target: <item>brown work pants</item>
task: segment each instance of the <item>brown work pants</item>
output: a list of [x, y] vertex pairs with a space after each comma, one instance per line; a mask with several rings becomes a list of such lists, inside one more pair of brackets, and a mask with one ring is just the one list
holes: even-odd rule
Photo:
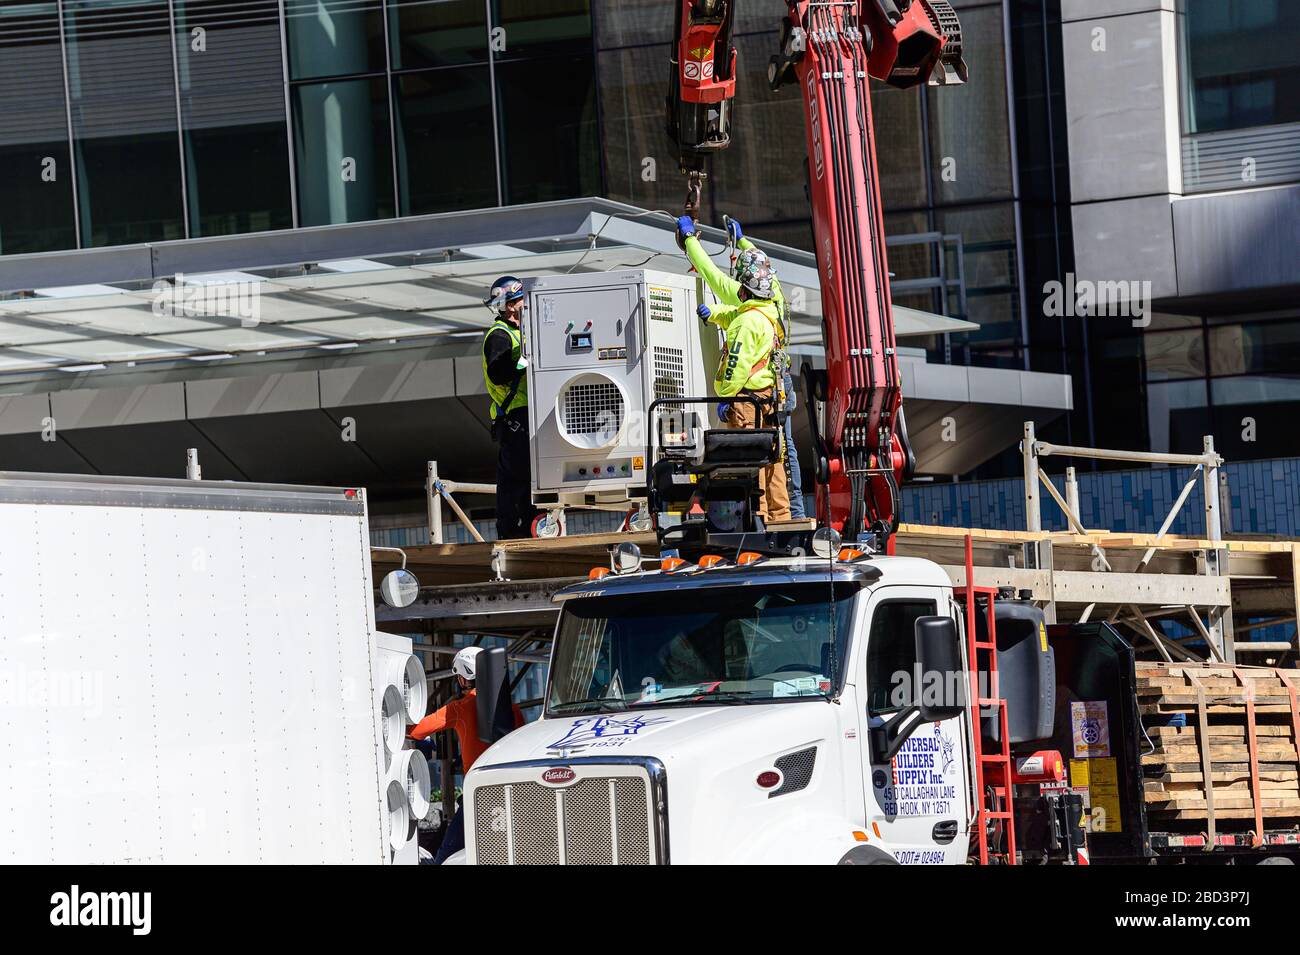
[[737, 400], [731, 404], [726, 422], [729, 427], [744, 428], [777, 427], [779, 444], [777, 461], [759, 471], [759, 484], [761, 493], [759, 513], [765, 523], [790, 520], [791, 516], [784, 457], [784, 436], [772, 413], [771, 398], [772, 392], [770, 388], [760, 392], [750, 392], [740, 396], [751, 395], [760, 402], [757, 412], [754, 404], [743, 400]]

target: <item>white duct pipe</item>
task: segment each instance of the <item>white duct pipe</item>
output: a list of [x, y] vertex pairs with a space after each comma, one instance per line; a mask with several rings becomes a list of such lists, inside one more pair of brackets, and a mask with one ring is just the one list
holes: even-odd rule
[[431, 777], [427, 761], [422, 753], [414, 749], [405, 749], [396, 754], [395, 777], [404, 787], [411, 816], [417, 821], [426, 817], [431, 806]]

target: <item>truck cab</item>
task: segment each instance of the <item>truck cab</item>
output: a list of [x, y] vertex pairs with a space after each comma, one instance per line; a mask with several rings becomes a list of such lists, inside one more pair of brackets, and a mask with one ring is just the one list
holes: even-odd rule
[[[477, 864], [612, 864], [721, 863], [964, 864], [973, 808], [969, 778], [970, 724], [964, 708], [966, 669], [951, 581], [939, 565], [914, 558], [841, 555], [837, 558], [743, 556], [706, 565], [665, 562], [658, 570], [606, 574], [557, 593], [560, 608], [542, 717], [494, 744], [465, 779], [466, 862]], [[941, 645], [934, 660], [917, 661], [926, 627]], [[916, 682], [937, 669], [943, 685], [924, 694]]]

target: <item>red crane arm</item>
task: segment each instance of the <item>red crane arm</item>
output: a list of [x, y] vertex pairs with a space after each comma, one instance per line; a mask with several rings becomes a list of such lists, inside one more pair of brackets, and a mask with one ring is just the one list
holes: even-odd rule
[[[868, 529], [886, 540], [898, 527], [899, 487], [913, 466], [902, 411], [869, 85], [869, 76], [900, 87], [965, 81], [959, 21], [946, 0], [789, 0], [781, 47], [768, 68], [771, 85], [798, 83], [805, 107], [809, 183], [815, 252], [820, 280], [827, 367], [825, 373], [804, 372], [825, 404], [824, 427], [813, 426], [818, 454], [818, 512], [849, 539]], [[678, 145], [683, 170], [691, 175], [695, 199], [705, 157], [730, 143], [730, 104], [734, 95], [735, 53], [730, 41], [731, 0], [678, 0], [677, 35], [669, 99], [669, 135]]]

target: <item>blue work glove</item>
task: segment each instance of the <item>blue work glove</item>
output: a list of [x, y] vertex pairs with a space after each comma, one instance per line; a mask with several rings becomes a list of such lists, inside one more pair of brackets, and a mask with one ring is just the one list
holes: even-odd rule
[[697, 308], [697, 314], [702, 322], [707, 323], [711, 316], [712, 312], [708, 305], [704, 304], [700, 304]]
[[743, 237], [743, 233], [741, 225], [735, 218], [729, 218], [726, 223], [728, 236], [732, 243], [738, 243]]
[[731, 406], [731, 403], [723, 403], [718, 406], [718, 415], [721, 422], [725, 424], [728, 419]]
[[696, 234], [696, 225], [694, 220], [690, 216], [684, 215], [677, 219], [677, 231], [679, 236], [683, 239]]

